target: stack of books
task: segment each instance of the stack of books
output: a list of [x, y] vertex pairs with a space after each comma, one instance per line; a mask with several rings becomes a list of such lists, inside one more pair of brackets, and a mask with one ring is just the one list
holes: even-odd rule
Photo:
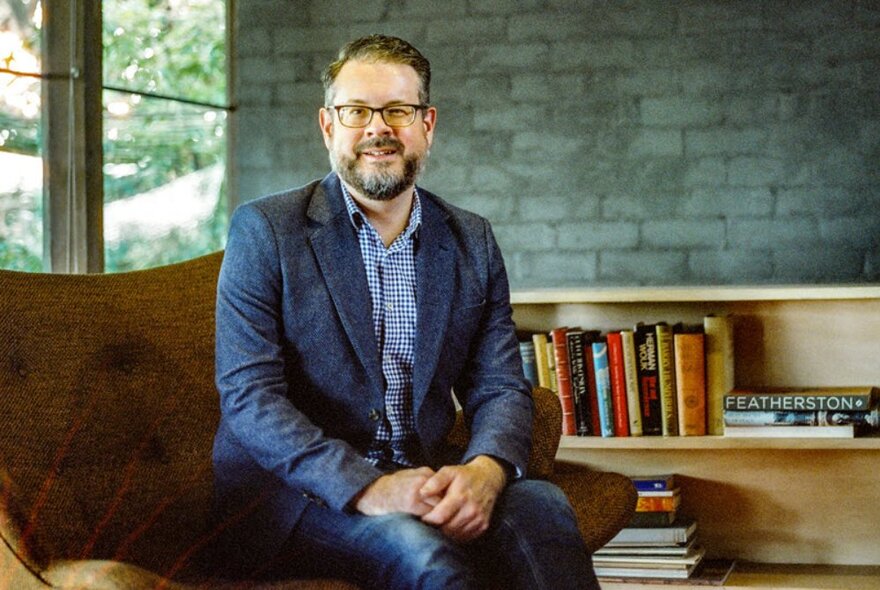
[[563, 434], [571, 436], [697, 436], [722, 433], [722, 395], [733, 387], [733, 318], [728, 315], [708, 315], [701, 323], [692, 325], [640, 322], [631, 328], [603, 331], [573, 327], [556, 327], [548, 333], [519, 333], [524, 372], [531, 383], [554, 390], [559, 396], [563, 414]]
[[866, 386], [848, 387], [776, 388], [772, 387], [754, 388], [735, 388], [724, 396], [724, 435], [728, 437], [801, 437], [852, 438], [859, 435], [877, 435], [880, 431], [880, 408], [876, 387]]
[[706, 550], [698, 544], [696, 535], [697, 525], [695, 520], [677, 515], [681, 497], [673, 474], [632, 478], [639, 495], [636, 511], [633, 521], [592, 557], [597, 575], [602, 578], [633, 578], [684, 579], [691, 576], [703, 559]]

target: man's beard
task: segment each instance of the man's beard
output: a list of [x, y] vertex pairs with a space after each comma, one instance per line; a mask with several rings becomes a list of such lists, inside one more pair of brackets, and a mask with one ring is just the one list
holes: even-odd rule
[[[350, 186], [361, 195], [372, 200], [384, 201], [391, 200], [413, 185], [424, 168], [425, 156], [421, 153], [407, 154], [402, 143], [394, 138], [386, 137], [365, 141], [355, 147], [356, 158], [330, 151], [330, 159], [333, 170]], [[403, 155], [403, 171], [397, 172], [393, 164], [384, 164], [367, 171], [359, 169], [357, 155], [370, 149], [393, 148]]]

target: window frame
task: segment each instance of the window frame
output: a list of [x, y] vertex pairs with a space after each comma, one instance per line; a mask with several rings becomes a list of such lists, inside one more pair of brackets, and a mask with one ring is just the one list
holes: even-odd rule
[[[104, 194], [103, 187], [103, 79], [102, 4], [100, 0], [71, 0], [67, 10], [52, 10], [44, 3], [42, 46], [42, 112], [43, 202], [44, 270], [57, 273], [101, 273], [105, 271], [103, 225]], [[231, 212], [235, 202], [236, 184], [232, 174], [236, 128], [233, 85], [235, 68], [233, 26], [234, 0], [226, 0], [226, 70], [227, 88], [225, 109], [227, 113], [226, 160], [227, 206]]]

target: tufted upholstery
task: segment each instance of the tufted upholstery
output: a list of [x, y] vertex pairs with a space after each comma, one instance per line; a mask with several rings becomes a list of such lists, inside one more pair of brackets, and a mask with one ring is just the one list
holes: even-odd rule
[[[108, 275], [50, 275], [0, 271], [0, 588], [169, 588], [353, 588], [341, 582], [311, 580], [261, 584], [212, 581], [196, 567], [198, 551], [211, 540], [206, 528], [211, 492], [211, 447], [218, 420], [217, 397], [213, 382], [214, 302], [221, 252], [190, 261], [145, 271]], [[557, 481], [569, 493], [590, 546], [599, 547], [628, 521], [635, 503], [635, 494], [625, 477], [574, 466], [553, 467], [561, 420], [555, 396], [544, 389], [535, 392], [539, 413], [530, 468], [532, 475]], [[467, 436], [460, 426], [454, 435], [462, 446]]]

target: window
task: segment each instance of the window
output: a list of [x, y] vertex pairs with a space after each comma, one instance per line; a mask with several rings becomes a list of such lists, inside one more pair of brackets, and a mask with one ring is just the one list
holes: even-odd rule
[[229, 109], [226, 90], [227, 1], [207, 0], [73, 0], [42, 16], [40, 0], [0, 0], [0, 217], [0, 268], [70, 272], [131, 270], [182, 260], [222, 248], [229, 214], [225, 192], [226, 142]]
[[40, 271], [43, 267], [43, 238], [42, 165], [40, 141], [41, 103], [40, 25], [41, 21], [38, 1], [0, 0], [0, 268], [29, 271]]
[[225, 237], [227, 209], [223, 191], [226, 147], [226, 3], [213, 0], [104, 0], [103, 5], [103, 72], [104, 224], [105, 266], [108, 271], [130, 270], [187, 259], [221, 248]]

